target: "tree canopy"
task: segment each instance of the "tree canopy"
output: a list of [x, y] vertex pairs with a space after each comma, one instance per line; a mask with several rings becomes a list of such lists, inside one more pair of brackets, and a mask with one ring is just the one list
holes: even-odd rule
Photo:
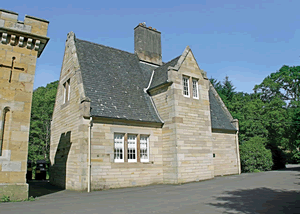
[[57, 89], [58, 81], [50, 83], [45, 87], [40, 87], [34, 90], [32, 99], [31, 118], [29, 140], [28, 159], [33, 161], [40, 160], [49, 160], [50, 138], [50, 132], [52, 115], [54, 107]]
[[263, 80], [261, 84], [254, 86], [253, 93], [236, 92], [232, 83], [227, 75], [222, 83], [212, 78], [210, 80], [234, 118], [238, 118], [240, 127], [239, 136], [240, 144], [248, 142], [253, 142], [253, 139], [259, 137], [261, 142], [266, 142], [265, 147], [271, 150], [274, 164], [273, 169], [281, 168], [285, 163], [285, 155], [289, 156], [289, 162], [300, 163], [300, 109], [299, 103], [300, 66], [294, 66], [290, 67], [285, 65], [276, 72], [272, 73]]

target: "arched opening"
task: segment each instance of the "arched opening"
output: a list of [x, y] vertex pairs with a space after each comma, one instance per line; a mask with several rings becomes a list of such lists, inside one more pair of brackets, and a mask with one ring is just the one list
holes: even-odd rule
[[2, 151], [8, 147], [8, 139], [9, 134], [8, 129], [8, 124], [10, 117], [10, 109], [9, 107], [5, 107], [3, 111], [2, 117], [2, 121], [0, 133], [0, 156], [2, 156]]

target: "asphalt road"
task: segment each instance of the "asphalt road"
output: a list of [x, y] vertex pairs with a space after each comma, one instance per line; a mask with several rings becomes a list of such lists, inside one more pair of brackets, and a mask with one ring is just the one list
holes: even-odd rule
[[120, 189], [115, 189], [103, 191], [97, 191], [90, 193], [82, 193], [63, 190], [39, 197], [38, 201], [28, 202], [0, 203], [0, 214], [23, 214], [27, 213], [34, 214], [38, 213], [49, 214], [77, 214], [81, 213], [90, 214], [130, 214], [167, 213], [178, 214], [201, 213], [209, 214], [218, 213], [269, 213], [273, 214], [278, 213], [300, 213], [300, 164], [297, 167], [293, 166], [284, 170], [236, 175], [232, 176], [220, 177], [211, 180], [180, 185], [155, 185], [144, 187], [140, 187]]

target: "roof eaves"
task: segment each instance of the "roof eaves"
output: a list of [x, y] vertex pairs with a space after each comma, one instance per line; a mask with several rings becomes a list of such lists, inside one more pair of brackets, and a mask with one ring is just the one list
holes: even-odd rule
[[147, 92], [152, 93], [150, 92], [154, 90], [152, 89], [156, 89], [161, 88], [166, 85], [170, 85], [174, 82], [168, 80], [158, 85], [152, 87], [147, 90]]
[[91, 117], [98, 118], [108, 119], [121, 120], [130, 121], [132, 122], [151, 123], [163, 125], [165, 123], [163, 122], [153, 121], [143, 120], [139, 120], [124, 118], [120, 118], [112, 117], [104, 116], [94, 115], [95, 114], [91, 115]]

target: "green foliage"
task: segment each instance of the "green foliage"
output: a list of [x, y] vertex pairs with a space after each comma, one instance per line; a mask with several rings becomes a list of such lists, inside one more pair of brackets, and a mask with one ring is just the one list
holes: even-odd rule
[[222, 83], [213, 78], [210, 79], [210, 81], [219, 94], [219, 95], [226, 106], [227, 105], [231, 102], [231, 101], [233, 97], [236, 93], [235, 91], [235, 87], [233, 85], [231, 81], [229, 81], [229, 77], [227, 75]]
[[45, 87], [40, 87], [36, 89], [33, 93], [31, 114], [31, 118], [29, 140], [28, 159], [34, 161], [43, 159], [49, 161], [50, 137], [50, 130], [52, 115], [54, 107], [56, 94], [57, 91], [58, 81], [50, 83]]
[[4, 194], [0, 200], [0, 202], [4, 203], [7, 202], [17, 202], [30, 201], [34, 201], [37, 199], [35, 198], [32, 196], [31, 195], [28, 199], [20, 200], [12, 200], [11, 201], [10, 196], [5, 195]]
[[242, 172], [249, 172], [266, 171], [271, 170], [273, 164], [271, 151], [265, 148], [265, 139], [258, 137], [254, 137], [249, 140], [249, 141], [245, 142], [241, 145], [240, 146], [240, 156]]
[[28, 199], [28, 201], [35, 201], [37, 199], [35, 198], [32, 196], [31, 195]]
[[3, 202], [10, 202], [10, 197], [5, 195], [3, 195], [0, 201]]
[[277, 161], [279, 165], [284, 165], [279, 163], [284, 161], [285, 157], [281, 157], [282, 153], [274, 145], [278, 146], [287, 152], [290, 156], [289, 161], [296, 162], [300, 162], [299, 156], [300, 142], [300, 71], [300, 66], [291, 66], [291, 67], [284, 65], [281, 69], [265, 78], [261, 84], [254, 87], [254, 91], [262, 93], [261, 99], [272, 107], [270, 117], [275, 121], [267, 127], [269, 131], [269, 147], [272, 148], [273, 156], [280, 157], [281, 161]]
[[250, 141], [255, 137], [259, 137], [265, 140], [267, 148], [272, 152], [273, 162], [274, 162], [273, 169], [284, 168], [287, 161], [291, 163], [300, 163], [300, 66], [294, 66], [290, 67], [285, 65], [278, 71], [271, 74], [264, 79], [261, 84], [254, 86], [254, 93], [250, 93], [236, 92], [234, 87], [227, 76], [222, 83], [211, 77], [210, 81], [217, 91], [233, 117], [239, 119], [239, 136], [240, 144]]

